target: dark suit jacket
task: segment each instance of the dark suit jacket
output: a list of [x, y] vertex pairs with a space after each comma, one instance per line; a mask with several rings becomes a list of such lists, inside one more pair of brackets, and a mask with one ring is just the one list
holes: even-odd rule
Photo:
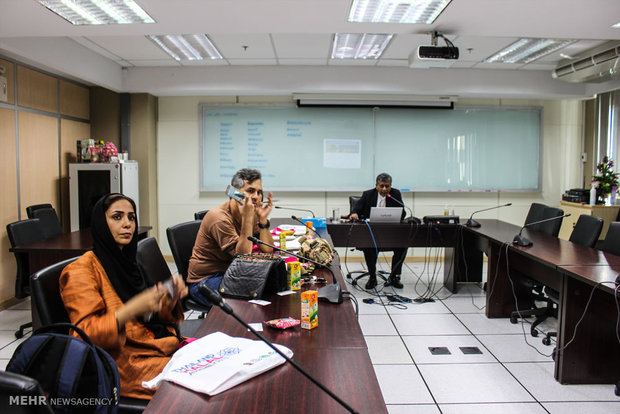
[[[369, 218], [371, 207], [377, 207], [378, 192], [376, 188], [370, 190], [364, 191], [359, 201], [353, 209], [352, 213], [357, 213], [360, 219], [364, 219]], [[402, 203], [402, 197], [400, 191], [394, 188], [392, 188], [389, 193], [391, 197], [386, 198], [386, 207], [402, 207], [404, 206], [393, 199], [395, 199]], [[405, 209], [403, 208], [401, 219], [405, 217]]]

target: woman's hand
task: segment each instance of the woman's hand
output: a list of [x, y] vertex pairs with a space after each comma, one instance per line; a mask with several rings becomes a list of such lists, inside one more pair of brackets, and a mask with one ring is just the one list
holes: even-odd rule
[[164, 290], [161, 283], [158, 284], [147, 289], [136, 295], [124, 304], [116, 313], [116, 319], [120, 330], [124, 326], [126, 322], [135, 317], [157, 312], [161, 309], [161, 299], [164, 294]]
[[166, 307], [171, 308], [181, 299], [188, 295], [188, 289], [181, 276], [177, 274], [172, 275], [172, 280], [174, 288], [174, 295], [172, 298], [169, 294], [164, 295], [164, 302]]

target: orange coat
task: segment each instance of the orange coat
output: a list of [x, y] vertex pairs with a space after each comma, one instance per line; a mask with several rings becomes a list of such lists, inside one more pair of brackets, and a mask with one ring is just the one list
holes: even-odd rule
[[[122, 396], [145, 399], [150, 399], [155, 391], [142, 388], [142, 381], [152, 379], [161, 372], [173, 353], [178, 349], [179, 342], [176, 336], [155, 339], [153, 333], [135, 319], [128, 321], [120, 333], [117, 327], [115, 312], [124, 305], [113, 287], [96, 255], [91, 250], [64, 269], [60, 278], [60, 292], [71, 321], [85, 332], [95, 344], [107, 351], [115, 360], [119, 370]], [[159, 319], [165, 322], [176, 323], [183, 320], [183, 312], [178, 304], [171, 310], [165, 310], [159, 313]]]

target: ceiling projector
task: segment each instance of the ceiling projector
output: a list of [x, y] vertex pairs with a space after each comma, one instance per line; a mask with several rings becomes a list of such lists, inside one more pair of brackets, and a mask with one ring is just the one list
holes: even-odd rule
[[452, 46], [438, 47], [440, 46], [419, 46], [417, 50], [417, 59], [431, 59], [454, 60], [459, 58], [459, 48]]

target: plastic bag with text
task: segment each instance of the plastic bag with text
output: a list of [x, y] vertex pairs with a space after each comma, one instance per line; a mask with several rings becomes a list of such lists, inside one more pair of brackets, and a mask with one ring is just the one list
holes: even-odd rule
[[[159, 386], [162, 381], [166, 380], [183, 386], [189, 389], [212, 396], [220, 393], [273, 368], [286, 362], [283, 358], [261, 341], [229, 336], [221, 332], [215, 332], [192, 342], [175, 352], [171, 359], [160, 374], [151, 380], [142, 382], [143, 387], [151, 389]], [[292, 357], [293, 352], [285, 346], [275, 344], [287, 356]]]

